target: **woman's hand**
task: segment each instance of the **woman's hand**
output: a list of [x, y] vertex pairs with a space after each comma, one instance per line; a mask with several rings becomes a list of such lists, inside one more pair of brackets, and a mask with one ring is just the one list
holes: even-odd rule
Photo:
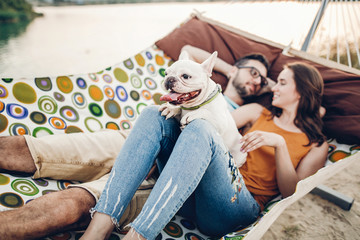
[[276, 148], [281, 146], [285, 144], [285, 140], [282, 136], [275, 133], [262, 131], [254, 131], [249, 133], [243, 136], [244, 137], [240, 140], [242, 144], [243, 143], [241, 150], [243, 152], [247, 152], [252, 151], [262, 146], [268, 146]]
[[283, 197], [287, 197], [294, 193], [296, 185], [299, 180], [297, 173], [294, 167], [289, 154], [286, 143], [283, 137], [275, 133], [262, 131], [255, 131], [246, 134], [240, 141], [244, 143], [241, 149], [242, 152], [249, 152], [254, 150], [260, 147], [265, 146], [273, 147], [275, 152], [276, 172], [276, 177], [279, 190]]

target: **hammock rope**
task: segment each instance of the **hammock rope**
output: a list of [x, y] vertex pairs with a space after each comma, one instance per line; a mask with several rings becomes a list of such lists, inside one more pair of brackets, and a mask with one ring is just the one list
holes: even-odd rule
[[[360, 60], [359, 43], [360, 35], [358, 29], [360, 29], [360, 4], [359, 0], [350, 1], [342, 0], [330, 0], [327, 4], [326, 10], [313, 37], [310, 41], [309, 48], [305, 50], [310, 53], [348, 66], [352, 68], [356, 68], [360, 69]], [[328, 36], [325, 42], [323, 37], [324, 33]], [[329, 0], [323, 0], [324, 2]]]
[[[348, 35], [346, 34], [347, 30], [349, 24], [344, 24], [343, 32], [344, 30], [345, 34], [345, 37], [346, 35], [345, 40], [347, 56], [347, 59], [349, 67], [352, 67], [351, 56], [350, 51], [350, 47], [348, 39]], [[343, 22], [346, 23], [347, 23], [346, 19], [345, 19], [345, 11], [346, 11], [345, 9], [346, 5], [342, 5], [341, 9], [342, 11]], [[348, 18], [349, 16], [350, 15], [346, 15]]]
[[[354, 40], [355, 52], [356, 50], [357, 58], [358, 62], [360, 63], [360, 55], [359, 48], [358, 39], [356, 38], [355, 29], [360, 29], [360, 18], [357, 18], [356, 10], [357, 8], [357, 12], [359, 15], [360, 9], [359, 4], [355, 5], [353, 1], [351, 8], [349, 4], [348, 7], [348, 12], [350, 13], [348, 16], [349, 20], [350, 19], [350, 14], [352, 15], [352, 19], [353, 17], [356, 21], [352, 24], [350, 24], [350, 25], [352, 32]], [[348, 21], [352, 22], [351, 21], [351, 20]]]

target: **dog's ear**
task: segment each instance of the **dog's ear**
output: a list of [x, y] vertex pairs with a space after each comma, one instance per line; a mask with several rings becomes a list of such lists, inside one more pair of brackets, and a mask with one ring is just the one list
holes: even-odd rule
[[217, 56], [217, 51], [216, 51], [212, 53], [212, 55], [201, 64], [202, 68], [204, 69], [208, 76], [209, 77], [211, 77], [213, 68], [216, 62]]
[[181, 51], [180, 55], [179, 56], [179, 60], [190, 60], [190, 57], [188, 52], [186, 51]]

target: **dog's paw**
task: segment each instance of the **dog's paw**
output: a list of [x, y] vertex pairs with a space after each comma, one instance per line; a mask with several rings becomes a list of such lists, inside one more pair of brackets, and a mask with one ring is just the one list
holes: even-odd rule
[[240, 168], [246, 161], [247, 157], [247, 153], [241, 153], [239, 150], [238, 155], [237, 153], [234, 157], [234, 161], [237, 167]]
[[180, 126], [181, 130], [183, 130], [187, 124], [191, 122], [190, 120], [189, 122], [189, 117], [187, 116], [185, 116], [181, 118], [180, 122]]
[[166, 119], [168, 119], [176, 116], [180, 114], [181, 110], [180, 107], [172, 105], [169, 103], [164, 103], [159, 107], [159, 111], [160, 111], [162, 116], [165, 116]]
[[186, 126], [187, 125], [184, 125], [180, 124], [180, 128], [182, 132]]
[[191, 122], [196, 119], [210, 119], [205, 115], [207, 115], [207, 111], [198, 109], [199, 110], [187, 113], [187, 114], [182, 117], [180, 121], [180, 125], [184, 127], [183, 128]]
[[185, 115], [181, 118], [180, 123], [181, 129], [182, 129], [192, 121], [195, 119], [193, 115], [190, 113], [189, 113]]

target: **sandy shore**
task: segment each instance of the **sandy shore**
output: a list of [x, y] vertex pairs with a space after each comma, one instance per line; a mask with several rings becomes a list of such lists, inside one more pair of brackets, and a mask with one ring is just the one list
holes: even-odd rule
[[267, 240], [298, 239], [324, 240], [335, 239], [333, 240], [346, 239], [351, 240], [360, 239], [360, 161], [357, 161], [341, 172], [328, 179], [324, 184], [325, 185], [355, 199], [350, 211], [346, 211], [326, 200], [316, 195], [310, 193], [286, 209], [266, 233], [262, 238]]

